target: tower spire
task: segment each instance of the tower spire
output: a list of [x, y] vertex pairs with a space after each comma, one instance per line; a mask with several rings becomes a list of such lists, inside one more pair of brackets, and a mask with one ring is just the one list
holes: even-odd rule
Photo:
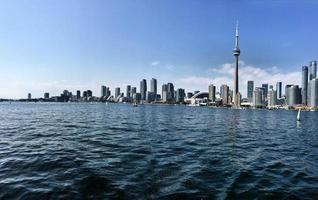
[[239, 30], [239, 23], [237, 20], [236, 27], [236, 43], [235, 47], [238, 48], [238, 44]]

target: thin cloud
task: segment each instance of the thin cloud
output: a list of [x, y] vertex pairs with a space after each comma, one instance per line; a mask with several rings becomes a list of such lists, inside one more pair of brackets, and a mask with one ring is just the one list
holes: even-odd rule
[[159, 65], [160, 62], [158, 61], [153, 61], [151, 64], [151, 66], [155, 66]]
[[[245, 98], [247, 90], [247, 81], [250, 80], [254, 81], [254, 87], [257, 87], [264, 83], [275, 86], [277, 82], [283, 82], [283, 85], [288, 84], [301, 84], [301, 72], [299, 71], [285, 73], [281, 72], [277, 66], [275, 66], [265, 69], [259, 67], [248, 65], [245, 62], [241, 61], [239, 63], [239, 88], [241, 93]], [[233, 86], [233, 80], [234, 68], [232, 63], [227, 63], [215, 68], [209, 68], [208, 71], [210, 75], [204, 76], [192, 76], [179, 79], [176, 80], [176, 83], [190, 91], [196, 90], [207, 91], [209, 84], [213, 84], [218, 88], [223, 84], [227, 84], [232, 90]]]

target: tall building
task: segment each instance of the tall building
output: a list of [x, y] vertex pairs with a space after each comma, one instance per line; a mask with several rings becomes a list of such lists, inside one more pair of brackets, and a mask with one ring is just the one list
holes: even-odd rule
[[101, 97], [103, 97], [107, 96], [106, 90], [106, 86], [102, 85], [101, 88]]
[[181, 88], [178, 88], [176, 91], [176, 102], [179, 103], [183, 103], [184, 102], [185, 94], [185, 90]]
[[222, 104], [224, 105], [228, 105], [229, 103], [229, 87], [226, 85], [221, 85], [221, 89], [222, 97], [221, 95], [222, 100]]
[[311, 94], [309, 104], [311, 106], [317, 107], [318, 105], [318, 78], [314, 78], [316, 79], [313, 79], [309, 81], [311, 92]]
[[31, 100], [32, 96], [31, 97], [31, 93], [28, 93], [28, 100]]
[[81, 96], [81, 94], [80, 90], [77, 90], [76, 93], [76, 99], [79, 100], [80, 100]]
[[126, 88], [126, 97], [129, 98], [131, 97], [131, 85], [127, 85]]
[[257, 108], [261, 108], [264, 107], [264, 88], [260, 87], [256, 87], [253, 93], [253, 106]]
[[137, 91], [136, 87], [132, 87], [131, 90], [131, 97], [132, 95], [137, 93]]
[[152, 78], [150, 84], [151, 90], [150, 91], [156, 95], [157, 95], [157, 80], [154, 78]]
[[49, 99], [49, 95], [50, 96], [48, 92], [46, 92], [45, 94], [44, 92], [44, 97], [45, 99]]
[[208, 88], [209, 96], [209, 100], [213, 102], [215, 102], [216, 91], [216, 87], [212, 84], [211, 85], [210, 84]]
[[302, 83], [301, 92], [302, 100], [302, 104], [307, 105], [308, 85], [308, 68], [307, 66], [303, 66], [302, 69]]
[[239, 93], [239, 84], [238, 65], [238, 58], [240, 54], [240, 50], [238, 46], [238, 41], [239, 37], [238, 30], [238, 25], [237, 23], [236, 30], [236, 38], [235, 47], [233, 51], [234, 59], [235, 68], [234, 73], [234, 83], [233, 94], [233, 98], [234, 106], [238, 107], [240, 106], [240, 102], [238, 102], [237, 94]]
[[87, 96], [87, 91], [83, 91], [83, 97], [86, 98]]
[[299, 104], [301, 104], [301, 91], [298, 85], [292, 85], [288, 87], [287, 86], [286, 101], [287, 105], [289, 106], [293, 106]]
[[277, 105], [277, 91], [273, 90], [273, 88], [271, 88], [268, 92], [268, 98], [267, 96], [268, 102], [268, 106], [271, 107]]
[[267, 84], [262, 84], [262, 88], [264, 88], [264, 95], [265, 99], [267, 99], [268, 91], [268, 84], [266, 83]]
[[316, 78], [317, 74], [316, 76], [317, 72], [317, 61], [311, 61], [309, 67], [309, 80], [311, 80], [315, 78]]
[[141, 100], [146, 100], [147, 88], [147, 81], [144, 79], [142, 79], [140, 83], [140, 90], [141, 96]]
[[120, 97], [120, 87], [116, 87], [115, 90], [115, 97], [116, 99], [119, 95]]
[[277, 98], [280, 99], [282, 98], [282, 82], [277, 82], [276, 84]]
[[165, 103], [170, 103], [174, 102], [174, 85], [171, 83], [167, 83], [169, 84], [163, 84], [162, 87], [162, 101]]
[[253, 97], [254, 85], [254, 81], [248, 81], [247, 84], [247, 97], [249, 102], [252, 102]]
[[287, 84], [289, 85], [285, 85], [285, 104], [288, 105], [289, 104], [288, 101], [289, 92], [288, 88], [292, 86], [293, 85]]
[[93, 95], [92, 91], [91, 90], [87, 90], [87, 97], [92, 97]]

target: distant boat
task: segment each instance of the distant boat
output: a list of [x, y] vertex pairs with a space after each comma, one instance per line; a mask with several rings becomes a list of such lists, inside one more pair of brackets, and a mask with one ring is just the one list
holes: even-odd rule
[[108, 105], [108, 102], [104, 103], [107, 105]]
[[300, 121], [300, 112], [301, 108], [300, 110], [299, 108], [297, 116], [297, 121]]
[[135, 104], [134, 102], [133, 107], [137, 107], [138, 106], [136, 102]]

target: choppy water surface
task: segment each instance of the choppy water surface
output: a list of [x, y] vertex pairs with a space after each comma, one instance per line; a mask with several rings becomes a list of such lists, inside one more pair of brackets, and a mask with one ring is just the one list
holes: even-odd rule
[[0, 103], [0, 199], [56, 199], [60, 198], [75, 199], [93, 198], [114, 199], [248, 199], [257, 197], [261, 199], [314, 199], [318, 197], [318, 112], [302, 112], [302, 123], [296, 124], [296, 111], [237, 110], [179, 106], [145, 105], [137, 107], [123, 104], [89, 104], [73, 103], [69, 104], [41, 103]]

